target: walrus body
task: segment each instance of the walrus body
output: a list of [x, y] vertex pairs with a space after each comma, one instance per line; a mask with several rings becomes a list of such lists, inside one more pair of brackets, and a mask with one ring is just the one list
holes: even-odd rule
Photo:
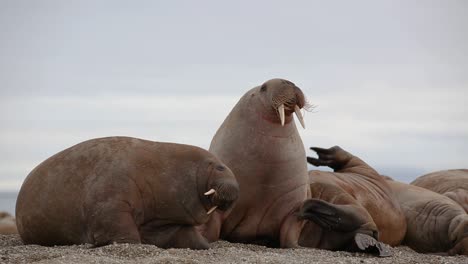
[[[206, 212], [215, 206], [220, 210], [227, 210], [237, 198], [238, 185], [231, 171], [213, 155], [203, 149], [182, 144], [162, 143], [127, 137], [111, 137], [89, 140], [67, 149], [51, 157], [36, 167], [28, 176], [24, 182], [19, 193], [16, 206], [16, 216], [19, 234], [25, 244], [54, 245], [90, 243], [99, 246], [115, 242], [120, 243], [145, 243], [165, 247], [208, 248], [208, 243], [194, 227], [208, 221], [209, 216]], [[209, 196], [204, 193], [212, 188]]]
[[457, 169], [455, 170], [449, 170], [439, 171], [424, 175], [419, 177], [410, 184], [421, 187], [430, 190], [448, 197], [458, 203], [468, 214], [468, 169]]
[[[320, 242], [325, 242], [337, 245], [341, 243], [347, 243], [357, 234], [367, 234], [384, 243], [394, 246], [400, 244], [404, 237], [406, 229], [406, 224], [404, 215], [391, 189], [385, 181], [378, 173], [363, 161], [337, 146], [329, 149], [315, 148], [310, 148], [318, 153], [318, 158], [307, 157], [307, 161], [316, 166], [321, 166], [325, 165], [334, 169], [334, 172], [329, 172], [313, 170], [309, 171], [309, 176], [312, 198], [319, 199], [329, 203], [333, 206], [338, 206], [346, 210], [348, 217], [354, 216], [354, 227], [345, 229], [333, 236], [327, 235], [323, 236]], [[346, 221], [342, 221], [337, 227], [344, 224], [349, 225]]]
[[387, 181], [394, 192], [405, 215], [408, 227], [403, 244], [407, 245], [418, 252], [427, 253], [446, 253], [450, 255], [459, 254], [468, 255], [468, 216], [462, 207], [452, 200], [447, 197], [420, 187], [394, 181]]
[[17, 234], [18, 233], [16, 225], [15, 218], [8, 213], [6, 212], [0, 212], [0, 234], [5, 235], [13, 234]]
[[[426, 189], [415, 186], [394, 181], [389, 177], [383, 177], [361, 160], [339, 148], [335, 147], [327, 150], [312, 147], [319, 155], [319, 159], [308, 157], [308, 161], [314, 165], [319, 166], [324, 165], [334, 169], [336, 173], [310, 171], [310, 174], [314, 181], [323, 182], [343, 188], [363, 205], [372, 217], [378, 228], [380, 234], [388, 233], [391, 241], [383, 235], [378, 239], [392, 245], [404, 244], [419, 252], [426, 253], [468, 254], [468, 217], [463, 208], [449, 198]], [[375, 189], [379, 192], [385, 190], [394, 205], [393, 208], [386, 206], [374, 193]], [[386, 219], [390, 221], [384, 225], [378, 223]], [[371, 197], [365, 203], [361, 200], [367, 196]], [[374, 187], [370, 187], [369, 182], [375, 181]], [[353, 185], [349, 185], [351, 179], [355, 179]], [[348, 179], [344, 185], [343, 179]], [[403, 214], [403, 223], [400, 219]], [[341, 174], [336, 172], [346, 172]]]
[[221, 226], [220, 233], [206, 234], [212, 240], [220, 237], [233, 242], [256, 243], [270, 246], [291, 247], [297, 246], [297, 241], [300, 230], [298, 217], [294, 215], [308, 195], [308, 181], [304, 147], [293, 120], [292, 113], [297, 113], [299, 120], [303, 123], [300, 111], [306, 104], [304, 96], [301, 90], [291, 82], [280, 79], [273, 79], [247, 92], [232, 110], [216, 133], [211, 143], [209, 150], [228, 166], [233, 172], [239, 184], [240, 189], [239, 198], [230, 215], [226, 218], [218, 221], [216, 225]]

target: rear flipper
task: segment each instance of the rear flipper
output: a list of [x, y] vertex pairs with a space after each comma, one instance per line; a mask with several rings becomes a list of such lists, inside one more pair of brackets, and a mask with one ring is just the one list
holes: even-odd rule
[[310, 149], [316, 152], [319, 158], [307, 157], [307, 161], [311, 164], [315, 166], [327, 166], [337, 171], [343, 169], [346, 165], [354, 156], [342, 149], [338, 146], [335, 146], [327, 149], [316, 147], [311, 147]]
[[[342, 233], [342, 236], [330, 235], [326, 235], [331, 233], [324, 232], [321, 240], [327, 240], [329, 244], [343, 245], [343, 241], [332, 242], [331, 240], [340, 240], [349, 238], [350, 236], [354, 239], [344, 243], [346, 249], [352, 251], [363, 251], [371, 253], [376, 253], [382, 257], [391, 256], [390, 246], [378, 241], [378, 233], [374, 223], [366, 217], [367, 213], [362, 211], [362, 209], [352, 205], [335, 205], [319, 199], [311, 199], [304, 202], [298, 217], [312, 221], [324, 229], [330, 231]], [[353, 237], [351, 233], [355, 233]]]
[[336, 172], [351, 173], [357, 173], [364, 176], [382, 180], [381, 176], [375, 170], [362, 160], [339, 147], [340, 146], [334, 146], [334, 147], [327, 149], [315, 147], [311, 147], [310, 149], [316, 152], [319, 158], [307, 157], [307, 162], [315, 166], [327, 166], [331, 168]]
[[376, 253], [381, 257], [387, 257], [392, 255], [391, 248], [390, 246], [382, 242], [377, 241], [375, 238], [367, 234], [359, 233], [357, 233], [354, 238], [354, 241], [358, 249], [363, 251], [366, 252], [372, 253]]
[[141, 227], [140, 232], [142, 243], [148, 244], [152, 244], [162, 248], [179, 248], [202, 249], [209, 249], [209, 244], [207, 240], [200, 233], [194, 226], [188, 225], [165, 225], [161, 226], [155, 225], [151, 223], [148, 223]]

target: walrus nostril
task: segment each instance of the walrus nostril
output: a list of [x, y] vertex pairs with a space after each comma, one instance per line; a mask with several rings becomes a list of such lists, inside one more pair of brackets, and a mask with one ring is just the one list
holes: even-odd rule
[[225, 171], [226, 168], [224, 166], [220, 165], [218, 165], [217, 167], [216, 165], [216, 170], [221, 171]]

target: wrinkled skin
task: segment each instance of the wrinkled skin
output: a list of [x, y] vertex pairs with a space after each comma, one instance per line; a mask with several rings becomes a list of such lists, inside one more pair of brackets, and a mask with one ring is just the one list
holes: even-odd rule
[[311, 183], [319, 183], [323, 185], [335, 186], [335, 188], [327, 187], [324, 192], [320, 193], [320, 198], [337, 205], [345, 204], [350, 207], [353, 207], [354, 212], [359, 212], [362, 217], [362, 228], [357, 225], [358, 229], [349, 234], [364, 232], [366, 234], [372, 234], [375, 239], [392, 246], [399, 245], [403, 239], [406, 231], [406, 223], [404, 215], [395, 196], [387, 182], [372, 168], [363, 161], [337, 146], [328, 149], [316, 148], [310, 148], [318, 153], [318, 158], [307, 157], [308, 162], [315, 166], [327, 166], [333, 169], [335, 172], [328, 172], [312, 170], [309, 173]]
[[[210, 241], [215, 240], [219, 237], [234, 242], [254, 243], [277, 247], [296, 247], [303, 221], [296, 214], [308, 196], [308, 179], [303, 144], [293, 121], [293, 115], [295, 106], [302, 108], [306, 105], [305, 98], [301, 90], [291, 82], [280, 79], [273, 79], [248, 91], [232, 110], [216, 133], [211, 143], [209, 151], [226, 164], [233, 172], [239, 184], [240, 189], [239, 198], [230, 215], [226, 217], [218, 215], [209, 224], [211, 230], [204, 234]], [[285, 123], [282, 127], [277, 109], [281, 104], [285, 104]]]
[[[228, 210], [236, 199], [238, 194], [238, 185], [231, 170], [206, 150], [188, 145], [154, 142], [140, 139], [124, 137], [109, 137], [86, 141], [65, 150], [49, 158], [34, 169], [25, 180], [19, 193], [16, 206], [16, 216], [19, 234], [25, 244], [58, 245], [90, 243], [98, 246], [114, 243], [141, 243], [152, 244], [165, 248], [169, 247], [203, 249], [208, 247], [208, 243], [194, 226], [206, 223], [209, 219], [208, 210], [214, 206], [218, 206], [218, 211]], [[215, 194], [203, 195], [212, 188], [216, 190]]]
[[468, 216], [462, 207], [452, 200], [447, 197], [420, 187], [394, 181], [388, 181], [398, 200], [405, 215], [408, 227], [403, 243], [415, 250], [424, 253], [432, 253], [447, 254], [451, 255], [458, 254], [468, 255]]
[[447, 170], [434, 172], [426, 175], [421, 176], [412, 182], [411, 185], [418, 186], [430, 190], [448, 197], [458, 203], [468, 214], [468, 169], [457, 169], [455, 170]]
[[9, 213], [5, 212], [0, 212], [0, 234], [3, 235], [16, 234], [18, 233], [15, 221], [15, 218], [10, 215]]

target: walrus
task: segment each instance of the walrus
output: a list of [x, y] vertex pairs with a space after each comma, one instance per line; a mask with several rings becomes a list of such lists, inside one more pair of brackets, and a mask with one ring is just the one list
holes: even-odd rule
[[208, 243], [195, 227], [207, 222], [212, 211], [225, 211], [230, 209], [238, 196], [238, 185], [231, 170], [217, 158], [206, 150], [193, 146], [180, 144], [155, 142], [136, 138], [124, 137], [108, 137], [93, 139], [80, 143], [60, 152], [41, 163], [28, 175], [21, 187], [16, 204], [16, 216], [19, 234], [25, 244], [36, 244], [48, 246], [89, 243], [100, 246], [112, 243], [140, 243], [151, 244], [164, 248], [181, 248], [204, 249], [209, 247]]
[[[328, 166], [336, 171], [345, 169], [349, 173], [357, 174], [357, 179], [373, 170], [373, 178], [379, 179], [378, 189], [390, 189], [394, 200], [398, 203], [400, 210], [397, 210], [382, 206], [373, 208], [365, 206], [377, 225], [379, 233], [384, 234], [389, 226], [379, 226], [376, 216], [392, 219], [396, 215], [404, 215], [405, 224], [400, 222], [393, 231], [398, 233], [399, 238], [404, 235], [403, 240], [398, 239], [404, 244], [421, 253], [456, 254], [468, 254], [468, 216], [462, 207], [447, 197], [423, 188], [398, 182], [387, 176], [382, 176], [360, 159], [339, 148], [335, 147], [328, 150], [316, 148], [311, 148], [319, 153], [319, 159], [308, 157], [310, 163], [317, 166]], [[368, 188], [366, 182], [372, 179], [360, 178], [363, 180], [355, 181], [355, 186], [362, 185], [370, 196], [374, 196], [374, 189]], [[350, 193], [356, 196], [356, 192], [352, 188]], [[385, 241], [384, 235], [379, 240]], [[354, 157], [347, 160], [343, 157]], [[333, 184], [340, 185], [339, 181]], [[366, 195], [364, 190], [361, 195]], [[312, 172], [311, 176], [316, 175]]]
[[0, 212], [0, 234], [5, 235], [13, 234], [17, 234], [18, 233], [15, 221], [15, 219], [13, 216], [6, 212]]
[[447, 197], [424, 188], [395, 181], [387, 180], [393, 191], [405, 215], [407, 223], [407, 231], [403, 243], [418, 252], [425, 253], [432, 253], [453, 255], [457, 254], [468, 255], [468, 216], [464, 209], [454, 201]]
[[[332, 237], [329, 233], [322, 235], [320, 242], [336, 246], [340, 245], [347, 246], [359, 234], [358, 238], [363, 239], [362, 234], [367, 235], [366, 240], [371, 240], [373, 245], [376, 245], [382, 255], [388, 255], [386, 244], [393, 246], [399, 245], [403, 239], [406, 231], [406, 223], [404, 215], [390, 187], [377, 171], [363, 161], [337, 146], [327, 149], [315, 147], [309, 148], [317, 153], [318, 158], [307, 157], [307, 161], [314, 166], [329, 166], [334, 172], [309, 170], [309, 178], [311, 190], [311, 197], [326, 202], [331, 207], [330, 211], [335, 211], [334, 215], [329, 218], [336, 222], [337, 231]], [[311, 242], [312, 238], [301, 236], [302, 244]], [[338, 221], [338, 218], [344, 219], [344, 215], [354, 221]], [[344, 223], [350, 227], [343, 228]], [[346, 212], [338, 213], [343, 210]], [[327, 227], [325, 224], [320, 226]]]
[[409, 184], [425, 188], [448, 197], [458, 203], [468, 214], [468, 169], [455, 169], [453, 170], [447, 170], [439, 171], [427, 174], [419, 177]]
[[231, 111], [217, 131], [211, 142], [209, 150], [230, 168], [238, 181], [240, 190], [238, 200], [228, 217], [213, 217], [209, 225], [213, 227], [210, 232], [205, 232], [205, 236], [211, 241], [220, 238], [233, 242], [253, 243], [276, 247], [296, 247], [302, 222], [296, 214], [307, 197], [310, 191], [308, 187], [307, 165], [305, 161], [305, 150], [293, 119], [295, 113], [302, 126], [305, 126], [301, 110], [308, 107], [305, 97], [300, 88], [290, 81], [282, 79], [272, 79], [246, 92]]

